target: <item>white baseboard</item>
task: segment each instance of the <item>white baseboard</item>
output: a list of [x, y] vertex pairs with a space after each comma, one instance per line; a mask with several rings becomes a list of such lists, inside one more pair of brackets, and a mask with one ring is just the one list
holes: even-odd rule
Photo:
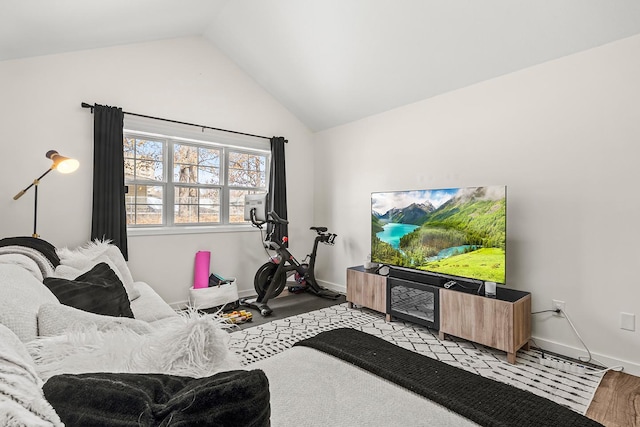
[[322, 287], [326, 288], [333, 291], [341, 293], [346, 295], [346, 285], [335, 284], [335, 283], [323, 281], [318, 280], [318, 284]]
[[[180, 310], [185, 308], [189, 305], [189, 301], [187, 300], [182, 300], [184, 301], [180, 301], [169, 303], [172, 309], [176, 310]], [[239, 298], [243, 298], [255, 296], [256, 295], [255, 290], [251, 289], [247, 290], [239, 290], [238, 293]]]
[[[562, 355], [569, 358], [577, 359], [588, 356], [585, 350], [581, 348], [574, 347], [537, 337], [532, 337], [535, 342], [535, 344], [544, 350]], [[640, 377], [640, 364], [632, 362], [617, 359], [604, 355], [592, 352], [592, 358], [598, 361], [593, 363], [599, 364], [603, 364], [608, 367], [622, 366], [624, 368], [623, 372]]]
[[[335, 284], [328, 282], [318, 281], [319, 285], [328, 289], [344, 294], [346, 294], [346, 286], [344, 285]], [[251, 289], [249, 290], [239, 290], [238, 293], [240, 298], [252, 297], [256, 296], [255, 290]]]
[[187, 307], [188, 305], [188, 301], [186, 300], [182, 301], [180, 301], [171, 303], [169, 304], [172, 309], [177, 310], [181, 310]]

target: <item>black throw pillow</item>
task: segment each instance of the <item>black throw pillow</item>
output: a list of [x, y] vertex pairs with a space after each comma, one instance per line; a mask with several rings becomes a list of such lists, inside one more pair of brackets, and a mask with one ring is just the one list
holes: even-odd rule
[[119, 317], [134, 317], [130, 307], [130, 303], [124, 286], [114, 271], [105, 263], [99, 263], [90, 270], [73, 280], [51, 277], [45, 278], [43, 283], [48, 287], [61, 303], [75, 308], [96, 314]]
[[160, 374], [99, 373], [77, 374], [64, 374], [51, 377], [43, 386], [44, 396], [53, 407], [65, 425], [72, 426], [225, 426], [261, 427], [270, 425], [270, 396], [268, 380], [264, 372], [257, 369], [250, 371], [237, 370], [222, 372], [206, 378], [194, 378]]

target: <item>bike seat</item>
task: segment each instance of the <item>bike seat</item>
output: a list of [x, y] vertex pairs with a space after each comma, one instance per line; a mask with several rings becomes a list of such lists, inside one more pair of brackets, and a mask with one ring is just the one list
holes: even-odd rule
[[326, 232], [327, 232], [328, 228], [326, 227], [310, 227], [311, 230], [314, 230], [321, 233]]

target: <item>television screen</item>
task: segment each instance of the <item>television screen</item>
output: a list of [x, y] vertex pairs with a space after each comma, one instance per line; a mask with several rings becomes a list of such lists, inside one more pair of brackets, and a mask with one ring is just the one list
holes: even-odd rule
[[372, 193], [371, 238], [371, 257], [373, 262], [450, 276], [505, 284], [506, 238], [506, 186], [476, 187]]

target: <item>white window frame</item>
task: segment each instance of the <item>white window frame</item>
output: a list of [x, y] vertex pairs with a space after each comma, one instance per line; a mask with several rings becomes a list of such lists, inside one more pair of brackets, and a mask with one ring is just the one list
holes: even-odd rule
[[[177, 234], [184, 234], [208, 232], [232, 232], [257, 230], [248, 222], [236, 223], [229, 223], [230, 205], [230, 190], [237, 189], [259, 192], [268, 192], [270, 170], [270, 159], [271, 155], [269, 141], [258, 141], [253, 137], [226, 136], [207, 131], [200, 135], [191, 130], [177, 127], [173, 129], [163, 129], [164, 133], [150, 132], [144, 129], [157, 130], [158, 126], [147, 123], [139, 124], [136, 119], [134, 124], [130, 126], [125, 122], [124, 136], [163, 142], [163, 181], [145, 180], [126, 181], [125, 185], [131, 186], [138, 185], [151, 185], [163, 187], [163, 205], [162, 209], [164, 224], [127, 224], [127, 232], [129, 236], [144, 235]], [[183, 224], [174, 222], [175, 187], [182, 183], [173, 181], [173, 150], [174, 144], [181, 144], [207, 148], [221, 149], [220, 166], [220, 184], [200, 184], [188, 183], [189, 186], [221, 189], [220, 200], [220, 223], [195, 223]], [[230, 152], [246, 153], [266, 156], [265, 187], [242, 187], [232, 186], [228, 184], [229, 173], [228, 168]]]

